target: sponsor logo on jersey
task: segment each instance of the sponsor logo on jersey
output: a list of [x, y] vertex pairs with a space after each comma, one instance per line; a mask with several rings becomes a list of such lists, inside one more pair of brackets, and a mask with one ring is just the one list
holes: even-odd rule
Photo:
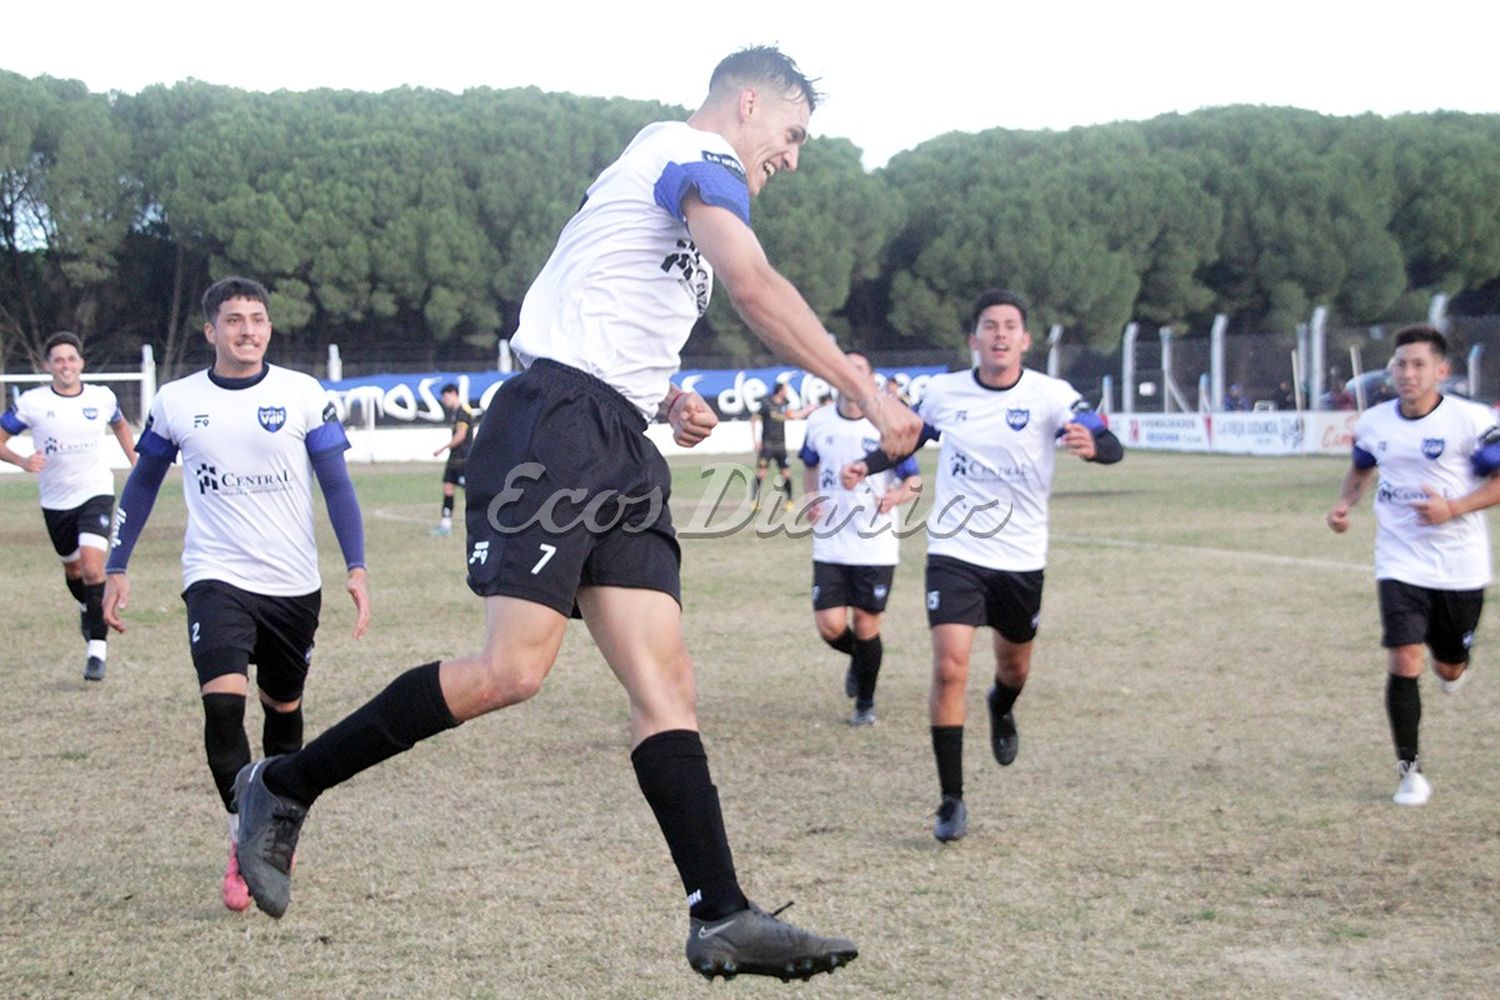
[[1427, 499], [1426, 493], [1419, 488], [1397, 486], [1383, 481], [1379, 484], [1375, 499], [1377, 503], [1386, 503], [1409, 504]]
[[679, 251], [666, 255], [660, 266], [663, 272], [676, 274], [680, 285], [694, 299], [698, 314], [702, 316], [707, 312], [712, 286], [711, 274], [702, 262], [700, 253], [691, 240], [679, 240], [675, 243]]
[[1008, 408], [1006, 411], [1006, 420], [1008, 425], [1014, 430], [1019, 431], [1025, 428], [1029, 422], [1029, 409], [1023, 408]]
[[733, 174], [742, 182], [748, 181], [745, 172], [738, 160], [732, 156], [708, 150], [704, 150], [701, 155], [705, 162], [721, 166]]
[[267, 431], [273, 433], [279, 430], [286, 423], [286, 407], [259, 407], [256, 412], [260, 425]]
[[283, 492], [291, 489], [291, 472], [286, 469], [252, 473], [238, 473], [231, 470], [218, 470], [215, 465], [200, 462], [195, 472], [201, 495], [210, 492], [230, 496]]
[[1445, 439], [1441, 438], [1424, 438], [1422, 441], [1422, 452], [1428, 459], [1435, 460], [1441, 456], [1445, 447]]
[[217, 492], [219, 488], [216, 467], [205, 463], [200, 463], [195, 472], [201, 495], [211, 491]]
[[82, 413], [86, 420], [92, 421], [98, 418], [99, 412], [97, 408], [90, 406], [82, 408]]

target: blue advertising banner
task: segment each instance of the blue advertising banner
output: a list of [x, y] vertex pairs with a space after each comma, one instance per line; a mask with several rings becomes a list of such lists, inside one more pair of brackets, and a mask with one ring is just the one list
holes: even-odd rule
[[[495, 391], [512, 373], [488, 372], [390, 373], [321, 383], [344, 421], [357, 406], [366, 420], [372, 407], [377, 423], [446, 423], [439, 397], [442, 387], [450, 382], [458, 386], [461, 396], [481, 409], [487, 408]], [[833, 394], [824, 380], [795, 368], [764, 367], [748, 369], [686, 369], [673, 376], [673, 381], [684, 389], [699, 392], [723, 419], [745, 419], [774, 388], [778, 380], [787, 380], [791, 405], [798, 409], [820, 404]], [[912, 402], [919, 400], [929, 378], [947, 370], [939, 365], [878, 369], [877, 378], [882, 381], [893, 379]]]

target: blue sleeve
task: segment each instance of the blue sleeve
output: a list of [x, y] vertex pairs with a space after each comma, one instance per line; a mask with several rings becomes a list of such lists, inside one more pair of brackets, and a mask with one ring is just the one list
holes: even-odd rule
[[122, 411], [117, 406], [109, 421], [111, 425], [117, 424], [124, 419]]
[[750, 222], [750, 206], [748, 190], [744, 176], [736, 172], [727, 164], [701, 161], [682, 164], [668, 162], [654, 188], [654, 197], [657, 204], [681, 221], [686, 222], [681, 206], [683, 199], [690, 190], [695, 190], [703, 203], [729, 209], [748, 226]]
[[321, 423], [309, 430], [305, 438], [305, 446], [309, 456], [315, 458], [322, 453], [331, 452], [341, 452], [351, 447], [344, 429], [338, 418], [337, 409], [331, 401], [323, 406], [321, 413]]
[[820, 464], [820, 454], [805, 442], [798, 456], [805, 466], [812, 467]]
[[0, 426], [8, 433], [13, 435], [18, 434], [28, 429], [28, 425], [21, 421], [18, 415], [14, 409], [10, 409], [0, 416]]
[[899, 479], [904, 479], [919, 475], [920, 469], [915, 456], [910, 456], [895, 467], [895, 472]]
[[[138, 459], [127, 480], [117, 507], [111, 538], [111, 548], [106, 567], [106, 573], [124, 573], [134, 546], [152, 510], [162, 482], [172, 463], [171, 455], [164, 456], [158, 447], [153, 446], [148, 449], [138, 449]], [[147, 431], [142, 437], [143, 442], [147, 437], [165, 443], [163, 439]], [[175, 455], [176, 449], [168, 444], [171, 454]]]
[[149, 424], [136, 443], [136, 451], [140, 455], [159, 459], [169, 466], [175, 459], [178, 451], [177, 446], [151, 429]]
[[365, 567], [364, 536], [361, 513], [353, 484], [343, 457], [343, 449], [325, 449], [311, 455], [312, 466], [324, 496], [330, 519], [348, 569]]
[[900, 463], [910, 458], [916, 451], [921, 449], [927, 442], [940, 439], [942, 432], [932, 425], [924, 421], [923, 428], [912, 453], [897, 459], [892, 459], [881, 450], [877, 449], [869, 453], [861, 459], [866, 465], [867, 473], [872, 475], [895, 467]]
[[1364, 470], [1372, 468], [1377, 465], [1377, 461], [1374, 455], [1357, 445], [1352, 446], [1352, 458], [1354, 467], [1359, 470]]
[[1479, 448], [1471, 457], [1471, 463], [1475, 474], [1481, 477], [1488, 477], [1500, 472], [1500, 427], [1492, 427], [1479, 437]]

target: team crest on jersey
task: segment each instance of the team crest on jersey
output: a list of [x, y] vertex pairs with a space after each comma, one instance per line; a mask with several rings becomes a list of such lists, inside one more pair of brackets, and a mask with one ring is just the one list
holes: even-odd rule
[[1435, 460], [1441, 456], [1445, 447], [1445, 439], [1441, 438], [1424, 438], [1422, 442], [1422, 452], [1428, 459]]
[[96, 419], [99, 413], [98, 409], [95, 407], [85, 407], [82, 409], [82, 413], [85, 419], [92, 421]]
[[1029, 409], [1021, 408], [1008, 408], [1006, 411], [1006, 417], [1007, 423], [1013, 430], [1020, 431], [1029, 423]]
[[284, 424], [286, 420], [286, 407], [258, 407], [257, 414], [261, 426], [269, 432], [273, 433], [279, 430]]
[[878, 438], [864, 437], [861, 441], [861, 447], [865, 453], [873, 452], [878, 447], [879, 443]]

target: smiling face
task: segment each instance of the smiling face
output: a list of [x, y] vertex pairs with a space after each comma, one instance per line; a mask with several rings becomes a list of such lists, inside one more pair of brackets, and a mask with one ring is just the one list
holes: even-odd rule
[[997, 304], [983, 310], [970, 337], [970, 346], [978, 355], [981, 380], [988, 384], [999, 386], [1009, 385], [1019, 376], [1025, 353], [1031, 347], [1031, 338], [1019, 309], [1011, 304]]
[[1437, 402], [1439, 384], [1449, 373], [1449, 366], [1446, 360], [1431, 343], [1415, 342], [1398, 346], [1388, 367], [1403, 410], [1409, 414], [1424, 412]]
[[214, 372], [227, 377], [240, 378], [257, 374], [261, 369], [272, 331], [272, 327], [265, 304], [257, 300], [241, 297], [232, 297], [221, 303], [215, 321], [204, 328], [206, 339], [214, 346], [216, 358]]
[[85, 361], [71, 344], [58, 344], [49, 351], [46, 361], [46, 369], [52, 377], [54, 389], [66, 395], [72, 395], [78, 390]]
[[793, 171], [797, 168], [801, 147], [807, 141], [810, 110], [804, 95], [796, 89], [780, 93], [770, 85], [747, 86], [739, 92], [739, 126], [731, 143], [747, 172], [747, 186], [752, 197], [757, 196], [772, 176], [781, 171]]

